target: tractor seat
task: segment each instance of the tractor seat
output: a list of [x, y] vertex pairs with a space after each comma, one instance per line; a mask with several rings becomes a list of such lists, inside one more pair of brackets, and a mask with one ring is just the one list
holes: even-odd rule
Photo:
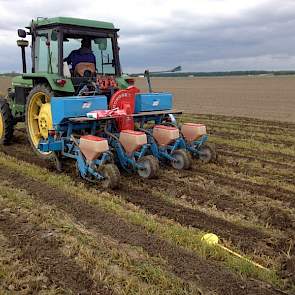
[[79, 62], [75, 67], [74, 72], [74, 76], [77, 77], [92, 77], [96, 75], [96, 71], [95, 66], [93, 63], [83, 62]]

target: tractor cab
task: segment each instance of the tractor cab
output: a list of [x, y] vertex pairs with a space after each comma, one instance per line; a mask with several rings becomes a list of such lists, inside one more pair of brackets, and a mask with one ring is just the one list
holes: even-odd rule
[[[107, 93], [110, 92], [110, 88], [119, 88], [117, 80], [121, 75], [121, 71], [119, 57], [119, 50], [117, 40], [117, 30], [112, 23], [61, 17], [49, 19], [41, 18], [33, 20], [27, 28], [30, 31], [18, 30], [19, 36], [23, 38], [31, 34], [32, 61], [32, 68], [31, 73], [24, 73], [23, 79], [32, 79], [33, 81], [47, 80], [53, 90], [78, 94], [85, 85], [85, 83], [90, 81], [95, 82], [98, 86], [96, 90]], [[25, 55], [23, 55], [23, 68], [26, 72], [26, 64]]]
[[[41, 155], [37, 148], [40, 139], [47, 137], [48, 130], [52, 127], [51, 104], [51, 97], [58, 97], [105, 96], [109, 102], [114, 93], [121, 89], [125, 89], [133, 82], [127, 76], [122, 76], [119, 57], [118, 36], [118, 31], [112, 23], [92, 20], [65, 17], [39, 18], [32, 20], [29, 26], [24, 29], [19, 29], [17, 44], [21, 49], [22, 56], [23, 74], [14, 78], [12, 82], [12, 86], [9, 90], [7, 99], [3, 102], [10, 111], [9, 118], [3, 123], [8, 129], [0, 135], [0, 142], [8, 142], [11, 138], [13, 131], [13, 126], [18, 122], [25, 122], [29, 141], [36, 153]], [[31, 48], [31, 62], [27, 63], [25, 51]], [[30, 65], [31, 70], [27, 71], [27, 64]], [[51, 156], [43, 153], [44, 158]]]

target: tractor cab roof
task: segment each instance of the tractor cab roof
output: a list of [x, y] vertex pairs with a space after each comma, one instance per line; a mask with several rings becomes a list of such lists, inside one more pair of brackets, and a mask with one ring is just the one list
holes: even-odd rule
[[92, 20], [76, 18], [66, 17], [56, 17], [52, 18], [38, 18], [35, 20], [33, 20], [28, 28], [32, 28], [30, 27], [33, 26], [36, 28], [58, 26], [68, 26], [81, 27], [85, 27], [95, 29], [99, 29], [116, 30], [113, 24], [109, 22], [107, 22]]

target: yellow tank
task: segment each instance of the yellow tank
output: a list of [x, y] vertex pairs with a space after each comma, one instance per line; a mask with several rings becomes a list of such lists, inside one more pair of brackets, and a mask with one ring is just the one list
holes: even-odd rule
[[108, 151], [109, 149], [108, 142], [106, 139], [95, 136], [89, 135], [85, 136], [82, 136], [80, 139], [79, 147], [82, 153], [88, 161], [91, 161], [96, 159], [104, 152]]
[[143, 132], [136, 131], [130, 130], [124, 130], [120, 132], [119, 140], [125, 150], [127, 154], [131, 154], [136, 151], [140, 149], [144, 144], [147, 144], [147, 137], [145, 133]]
[[156, 125], [153, 129], [153, 135], [158, 144], [162, 146], [166, 146], [170, 144], [174, 141], [179, 138], [179, 132], [178, 128], [170, 126], [158, 125]]
[[206, 127], [206, 126], [202, 124], [188, 123], [184, 123], [182, 126], [181, 131], [183, 135], [188, 142], [191, 142], [196, 140], [203, 135], [207, 134]]

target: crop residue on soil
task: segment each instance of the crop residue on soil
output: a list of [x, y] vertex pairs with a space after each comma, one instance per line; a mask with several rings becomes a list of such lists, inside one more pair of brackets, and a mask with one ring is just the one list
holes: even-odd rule
[[[130, 222], [123, 218], [72, 196], [61, 187], [54, 187], [5, 166], [0, 166], [0, 180], [21, 191], [25, 191], [37, 201], [47, 206], [54, 206], [56, 210], [68, 215], [77, 223], [97, 234], [106, 236], [131, 249], [139, 247], [152, 259], [164, 259], [165, 270], [172, 277], [176, 277], [184, 284], [190, 283], [200, 288], [200, 295], [203, 290], [220, 294], [282, 294], [277, 287], [291, 294], [295, 291], [294, 264], [295, 250], [294, 246], [295, 226], [295, 154], [294, 150], [295, 138], [295, 124], [234, 117], [206, 115], [184, 115], [182, 120], [206, 123], [211, 137], [211, 141], [216, 144], [219, 155], [217, 163], [203, 165], [195, 161], [192, 171], [177, 172], [168, 167], [163, 169], [158, 179], [147, 181], [138, 178], [123, 175], [122, 188], [108, 193], [124, 202], [135, 212], [142, 210], [152, 219], [163, 218], [169, 226], [169, 222], [185, 228], [190, 228], [206, 232], [213, 232], [219, 235], [222, 243], [261, 264], [275, 271], [280, 282], [277, 286], [271, 286], [269, 282], [261, 282], [248, 276], [242, 278], [233, 270], [225, 266], [221, 258], [217, 260], [213, 257], [201, 257], [197, 254], [184, 248], [182, 244], [176, 245], [159, 236], [157, 232], [151, 233], [137, 220]], [[102, 291], [108, 290], [103, 282], [93, 281], [93, 277], [75, 263], [75, 258], [64, 257], [59, 250], [59, 241], [53, 238], [48, 239], [37, 239], [41, 231], [19, 217], [12, 217], [10, 210], [1, 215], [0, 226], [0, 234], [9, 237], [10, 232], [15, 233], [8, 247], [20, 247], [22, 259], [31, 259], [41, 268], [51, 281], [57, 284], [62, 281], [64, 285], [75, 293], [83, 289], [94, 290], [94, 285]], [[15, 133], [15, 143], [9, 146], [0, 147], [0, 152], [21, 161], [47, 168], [48, 175], [55, 176], [54, 165], [35, 158], [27, 142], [24, 129], [18, 129]], [[137, 270], [136, 276], [142, 284], [149, 286], [162, 286], [161, 276], [154, 275], [155, 269], [145, 270], [144, 276]], [[66, 164], [64, 173], [73, 178], [79, 187], [79, 180], [76, 180], [71, 162]], [[120, 279], [109, 288], [120, 295]], [[125, 263], [126, 271], [120, 274], [126, 278], [133, 269], [126, 266], [129, 262], [130, 256]], [[83, 284], [78, 283], [72, 282], [78, 276], [83, 278]], [[97, 198], [104, 193], [101, 188], [97, 187]], [[85, 184], [85, 190], [92, 189], [94, 185]], [[51, 264], [66, 271], [55, 271]], [[41, 254], [50, 259], [44, 262], [40, 257]], [[67, 275], [68, 269], [73, 269], [73, 274]], [[53, 251], [47, 253], [47, 247]], [[195, 288], [190, 294], [196, 294]], [[94, 264], [88, 268], [96, 268]], [[116, 264], [116, 259], [111, 263]]]

